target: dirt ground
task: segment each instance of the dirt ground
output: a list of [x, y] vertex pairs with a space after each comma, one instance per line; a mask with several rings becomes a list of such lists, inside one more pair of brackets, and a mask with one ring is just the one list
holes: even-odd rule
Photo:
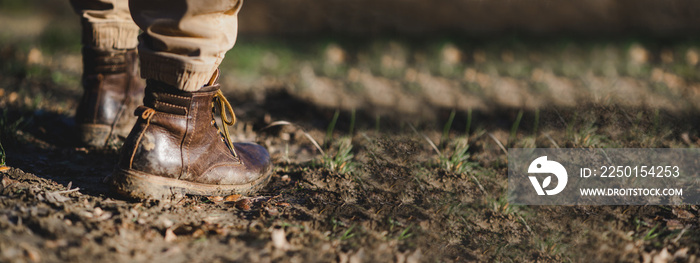
[[[64, 261], [128, 261], [265, 262], [269, 261], [300, 262], [461, 262], [465, 261], [610, 262], [695, 262], [700, 248], [698, 244], [697, 206], [511, 206], [505, 198], [507, 172], [505, 154], [488, 134], [507, 142], [507, 131], [493, 127], [453, 140], [470, 143], [467, 155], [457, 162], [467, 169], [448, 168], [421, 136], [410, 131], [398, 132], [358, 129], [354, 136], [336, 140], [352, 143], [351, 157], [342, 160], [333, 143], [326, 154], [334, 157], [329, 160], [317, 153], [302, 133], [323, 133], [313, 128], [280, 127], [256, 132], [257, 141], [271, 148], [276, 166], [272, 181], [258, 196], [190, 197], [179, 200], [134, 202], [112, 195], [101, 181], [115, 165], [117, 149], [97, 150], [68, 146], [69, 116], [35, 112], [31, 121], [13, 135], [16, 141], [3, 140], [10, 170], [2, 172], [0, 196], [0, 255], [3, 261], [19, 262]], [[582, 147], [550, 125], [541, 125], [547, 136], [519, 136], [514, 146], [530, 139], [538, 147], [551, 147], [550, 138], [562, 147]], [[604, 139], [630, 147], [645, 146], [627, 134], [610, 135], [617, 128], [602, 124], [597, 131], [580, 140], [591, 140], [597, 136], [611, 136]], [[671, 133], [654, 146], [659, 147], [684, 147], [683, 137], [690, 136], [691, 147], [697, 145], [697, 135]], [[613, 109], [599, 108], [600, 116], [608, 118], [624, 114]], [[556, 118], [554, 112], [541, 113], [544, 124]], [[327, 166], [335, 160], [340, 160], [347, 170]], [[450, 140], [443, 149], [445, 156], [456, 145]], [[435, 130], [421, 129], [420, 134], [435, 137]], [[572, 118], [572, 114], [564, 112], [562, 118]]]
[[[0, 262], [106, 261], [111, 262], [153, 261], [158, 262], [463, 262], [697, 262], [700, 255], [699, 207], [695, 205], [671, 206], [522, 206], [510, 204], [507, 198], [507, 148], [555, 147], [678, 148], [700, 147], [700, 97], [699, 42], [695, 40], [611, 39], [560, 39], [546, 40], [500, 39], [480, 40], [445, 37], [430, 39], [349, 39], [322, 37], [308, 40], [242, 37], [222, 66], [222, 86], [240, 120], [231, 133], [238, 141], [255, 141], [269, 148], [275, 166], [270, 184], [255, 196], [190, 197], [163, 201], [133, 201], [114, 195], [102, 181], [115, 167], [119, 144], [103, 149], [89, 149], [76, 145], [73, 118], [79, 97], [81, 66], [76, 20], [15, 14], [0, 16], [0, 21], [13, 26], [0, 32], [0, 138], [9, 170], [0, 172]], [[72, 17], [62, 4], [57, 18]]]

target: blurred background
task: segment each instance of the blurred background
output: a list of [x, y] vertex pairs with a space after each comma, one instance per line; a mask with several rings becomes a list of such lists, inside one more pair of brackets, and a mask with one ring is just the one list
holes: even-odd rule
[[[430, 1], [408, 0], [357, 1], [268, 0], [264, 1], [246, 1], [240, 15], [240, 34], [238, 42], [222, 65], [224, 88], [239, 105], [269, 105], [270, 97], [287, 98], [323, 109], [358, 110], [373, 116], [390, 115], [400, 118], [432, 119], [439, 113], [446, 119], [446, 112], [475, 110], [486, 113], [511, 109], [535, 110], [554, 106], [568, 108], [602, 105], [663, 110], [669, 112], [695, 112], [700, 104], [700, 76], [697, 69], [700, 58], [700, 44], [697, 33], [700, 29], [700, 2], [685, 1], [621, 0], [600, 0], [578, 1], [442, 0]], [[81, 71], [78, 19], [67, 1], [1, 0], [0, 5], [1, 95], [22, 99], [24, 93], [45, 94], [65, 102], [65, 108], [70, 110], [80, 93], [79, 82]]]
[[632, 33], [653, 36], [686, 36], [700, 30], [700, 3], [691, 1], [615, 0], [562, 1], [542, 0], [519, 1], [505, 0], [383, 0], [379, 1], [365, 0], [348, 1], [334, 0], [325, 1], [303, 0], [269, 0], [265, 1], [247, 1], [241, 16], [241, 33], [288, 35], [337, 34], [359, 36], [381, 36], [392, 34], [419, 36], [449, 33], [461, 36], [483, 37], [516, 33], [534, 36], [545, 36], [560, 35], [615, 36]]

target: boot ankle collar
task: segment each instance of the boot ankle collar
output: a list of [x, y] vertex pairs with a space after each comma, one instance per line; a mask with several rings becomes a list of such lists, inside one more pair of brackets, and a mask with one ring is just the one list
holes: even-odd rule
[[187, 115], [191, 104], [196, 100], [200, 102], [204, 102], [203, 105], [207, 105], [207, 107], [212, 107], [210, 103], [219, 89], [219, 85], [205, 86], [201, 90], [194, 92], [188, 92], [180, 90], [172, 86], [156, 80], [148, 79], [146, 87], [144, 101], [144, 106], [152, 108], [159, 112], [181, 115]]

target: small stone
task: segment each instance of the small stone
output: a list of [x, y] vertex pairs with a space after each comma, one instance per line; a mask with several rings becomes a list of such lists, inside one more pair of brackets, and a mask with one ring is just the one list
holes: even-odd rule
[[96, 207], [93, 212], [93, 215], [96, 217], [98, 217], [103, 214], [103, 210], [99, 207]]
[[280, 228], [278, 229], [273, 229], [271, 235], [272, 242], [274, 247], [281, 250], [285, 251], [291, 249], [291, 245], [286, 239], [284, 229]]
[[241, 210], [247, 211], [251, 209], [250, 205], [253, 203], [247, 198], [245, 198], [235, 202], [235, 207]]
[[665, 263], [669, 262], [672, 258], [666, 247], [661, 252], [653, 257], [652, 260], [653, 263]]
[[685, 247], [687, 248], [682, 248], [677, 250], [674, 254], [673, 256], [674, 260], [682, 260], [688, 258], [688, 254], [689, 248]]
[[166, 218], [161, 218], [160, 223], [161, 221], [162, 226], [166, 228], [169, 228], [174, 225], [174, 222]]
[[280, 137], [283, 141], [289, 141], [290, 139], [290, 134], [285, 132], [286, 133], [282, 133], [281, 132]]
[[176, 235], [171, 228], [167, 228], [169, 229], [166, 229], [164, 239], [167, 242], [171, 242], [175, 240], [176, 240], [177, 236]]

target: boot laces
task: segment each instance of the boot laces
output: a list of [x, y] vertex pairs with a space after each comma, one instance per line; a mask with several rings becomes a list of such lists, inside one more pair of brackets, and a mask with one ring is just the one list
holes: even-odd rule
[[[215, 95], [214, 107], [218, 106], [218, 109], [220, 113], [221, 119], [223, 123], [223, 132], [221, 132], [224, 138], [225, 142], [235, 157], [238, 157], [236, 152], [233, 146], [233, 143], [229, 133], [228, 126], [233, 126], [236, 122], [236, 116], [231, 105], [219, 89]], [[229, 115], [231, 116], [229, 120]]]

